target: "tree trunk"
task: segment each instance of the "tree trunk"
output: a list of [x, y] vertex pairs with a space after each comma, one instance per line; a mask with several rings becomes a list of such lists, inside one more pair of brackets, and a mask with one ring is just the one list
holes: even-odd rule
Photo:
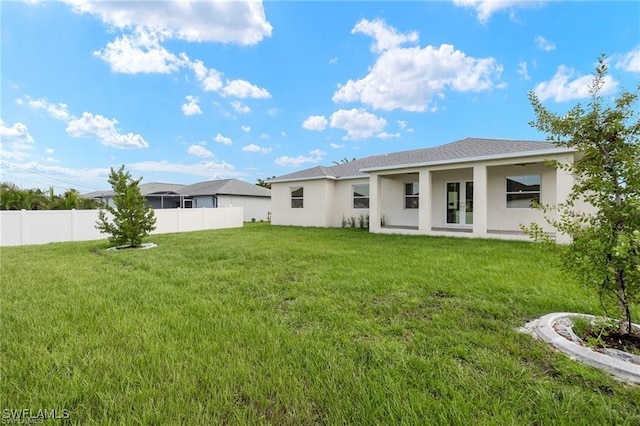
[[615, 273], [616, 285], [616, 290], [618, 302], [618, 307], [620, 312], [623, 316], [623, 320], [619, 323], [619, 333], [624, 336], [629, 335], [631, 331], [631, 317], [628, 300], [627, 301], [626, 287], [623, 272], [622, 270], [617, 269]]

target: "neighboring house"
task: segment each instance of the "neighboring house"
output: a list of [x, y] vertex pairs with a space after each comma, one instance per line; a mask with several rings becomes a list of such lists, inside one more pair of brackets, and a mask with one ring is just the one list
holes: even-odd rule
[[[437, 147], [372, 156], [328, 167], [314, 167], [269, 180], [272, 190], [272, 224], [326, 227], [341, 227], [344, 218], [357, 217], [368, 214], [370, 219], [370, 232], [485, 237], [489, 238], [524, 239], [528, 237], [520, 229], [520, 224], [540, 223], [550, 235], [556, 231], [549, 227], [541, 211], [530, 208], [532, 203], [556, 204], [565, 200], [573, 185], [573, 177], [565, 171], [547, 166], [544, 161], [552, 159], [562, 162], [572, 162], [576, 153], [571, 150], [559, 148], [548, 142], [468, 138]], [[557, 235], [559, 241], [567, 240], [564, 235]]]
[[[141, 193], [147, 200], [147, 204], [155, 209], [180, 208], [204, 208], [231, 207], [243, 207], [244, 215], [244, 221], [259, 220], [268, 220], [270, 209], [270, 190], [259, 186], [235, 179], [218, 180], [201, 182], [189, 185], [158, 183], [154, 182], [141, 184], [139, 186]], [[113, 206], [113, 191], [97, 191], [82, 195], [86, 198], [99, 199], [108, 205]]]

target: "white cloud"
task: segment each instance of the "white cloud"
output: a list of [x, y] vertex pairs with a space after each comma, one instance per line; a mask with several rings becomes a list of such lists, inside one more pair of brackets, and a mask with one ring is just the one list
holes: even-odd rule
[[330, 124], [332, 128], [338, 128], [347, 131], [347, 135], [343, 139], [355, 140], [373, 137], [376, 134], [380, 133], [386, 127], [387, 123], [385, 119], [360, 109], [355, 109], [348, 110], [339, 110], [333, 113], [330, 118]]
[[270, 138], [269, 134], [265, 133], [261, 133], [259, 137], [262, 140], [266, 140]]
[[407, 121], [402, 120], [398, 120], [397, 123], [400, 128], [404, 130], [407, 126], [408, 125]]
[[415, 30], [407, 34], [401, 34], [393, 27], [386, 25], [385, 20], [378, 19], [371, 21], [363, 19], [355, 25], [351, 32], [352, 34], [359, 33], [371, 36], [376, 41], [371, 47], [372, 52], [380, 53], [389, 49], [396, 48], [405, 43], [410, 42], [414, 43], [418, 41], [418, 34]]
[[304, 164], [311, 163], [317, 163], [321, 161], [327, 153], [318, 149], [309, 152], [310, 156], [305, 156], [301, 155], [296, 157], [283, 156], [275, 159], [275, 163], [281, 166], [298, 167]]
[[528, 68], [527, 63], [526, 61], [522, 61], [520, 62], [519, 63], [517, 73], [525, 80], [529, 80], [530, 78], [529, 74], [528, 73]]
[[478, 92], [494, 89], [503, 69], [493, 57], [483, 58], [473, 58], [450, 45], [444, 44], [437, 48], [432, 46], [420, 47], [393, 47], [382, 52], [365, 77], [358, 80], [349, 80], [345, 85], [340, 85], [332, 98], [334, 102], [361, 102], [371, 106], [375, 109], [389, 110], [402, 109], [409, 111], [420, 112], [432, 109], [434, 100], [443, 97], [447, 89], [462, 92]]
[[241, 130], [247, 133], [249, 133], [251, 131], [251, 127], [246, 125], [242, 125], [241, 128]]
[[302, 127], [305, 129], [310, 130], [321, 131], [325, 129], [329, 123], [327, 119], [322, 115], [317, 115], [315, 116], [310, 116], [303, 122]]
[[113, 72], [129, 74], [146, 73], [156, 73], [167, 74], [178, 70], [180, 66], [184, 64], [184, 60], [162, 47], [160, 43], [163, 39], [162, 35], [139, 29], [132, 35], [124, 34], [113, 41], [108, 43], [104, 49], [95, 51], [94, 50], [93, 55], [108, 62]]
[[332, 58], [328, 61], [329, 64], [334, 65], [338, 63], [338, 58], [336, 57]]
[[625, 54], [621, 54], [614, 57], [616, 62], [615, 67], [629, 72], [640, 73], [640, 45], [639, 45], [633, 49], [629, 52]]
[[[558, 67], [557, 71], [550, 81], [540, 83], [535, 87], [534, 91], [541, 101], [552, 99], [556, 102], [562, 102], [591, 97], [589, 91], [592, 84], [593, 76], [589, 75], [574, 77], [574, 70], [563, 65]], [[609, 74], [604, 79], [604, 85], [600, 93], [604, 95], [614, 93], [618, 84]]]
[[15, 160], [23, 160], [29, 156], [26, 151], [32, 150], [33, 148], [34, 141], [25, 124], [18, 122], [14, 123], [11, 127], [6, 126], [0, 117], [0, 139], [2, 142], [2, 149], [0, 149], [0, 158], [12, 159]]
[[329, 144], [330, 148], [334, 149], [338, 149], [346, 147], [344, 146], [346, 145], [342, 144], [331, 143]]
[[269, 108], [267, 112], [269, 116], [275, 116], [279, 114], [282, 110], [278, 108]]
[[135, 28], [139, 27], [166, 34], [168, 38], [174, 38], [194, 42], [203, 42], [208, 41], [249, 45], [258, 43], [265, 37], [270, 37], [273, 28], [266, 20], [262, 1], [181, 1], [177, 0], [156, 2], [138, 1], [112, 1], [63, 0], [73, 6], [74, 12], [95, 14], [105, 23], [121, 29]]
[[224, 161], [211, 160], [210, 161], [194, 164], [184, 164], [170, 163], [166, 161], [157, 162], [155, 161], [148, 161], [137, 163], [127, 164], [128, 170], [145, 173], [178, 173], [187, 175], [203, 177], [209, 180], [244, 176], [244, 173], [236, 172], [234, 166]]
[[182, 105], [182, 110], [185, 116], [189, 116], [198, 114], [202, 114], [202, 111], [198, 104], [199, 100], [196, 96], [187, 95], [185, 99], [186, 99], [186, 103]]
[[188, 147], [187, 152], [192, 155], [202, 158], [209, 158], [213, 157], [213, 153], [205, 148], [202, 144], [195, 144]]
[[546, 39], [545, 37], [541, 36], [536, 36], [534, 40], [536, 45], [536, 48], [540, 50], [549, 51], [556, 49], [556, 44]]
[[54, 153], [54, 149], [52, 148], [47, 147], [46, 149], [45, 147], [45, 153], [49, 155]]
[[393, 133], [393, 134], [386, 132], [381, 132], [377, 134], [376, 137], [382, 139], [397, 138], [401, 137], [401, 134], [399, 133]]
[[251, 112], [251, 111], [250, 107], [246, 105], [239, 101], [232, 101], [231, 104], [232, 108], [237, 112], [242, 114], [246, 114]]
[[207, 68], [201, 60], [196, 60], [187, 63], [192, 70], [196, 78], [203, 86], [203, 90], [216, 92], [222, 88], [222, 73], [212, 68]]
[[[519, 7], [533, 7], [543, 5], [545, 1], [510, 0], [453, 0], [453, 3], [457, 6], [476, 9], [475, 10], [477, 14], [477, 18], [481, 23], [486, 23], [493, 14], [499, 11], [507, 9], [513, 9]], [[510, 20], [514, 20], [514, 16], [510, 16]]]
[[88, 112], [84, 112], [81, 118], [73, 120], [69, 122], [66, 130], [69, 135], [73, 137], [93, 137], [99, 139], [103, 145], [118, 148], [147, 148], [148, 144], [141, 135], [132, 133], [122, 134], [117, 130], [116, 126], [119, 122], [115, 119], [108, 119], [101, 115], [94, 115]]
[[280, 134], [282, 137], [286, 137], [287, 135], [287, 133], [283, 131], [281, 131]]
[[271, 94], [267, 90], [254, 85], [245, 80], [238, 79], [230, 81], [228, 79], [225, 86], [222, 90], [222, 96], [231, 96], [239, 98], [255, 98], [257, 99], [270, 98]]
[[55, 104], [51, 103], [45, 99], [37, 99], [33, 100], [28, 96], [23, 97], [16, 100], [17, 105], [21, 105], [26, 104], [32, 108], [45, 110], [50, 116], [56, 119], [66, 121], [74, 117], [69, 113], [67, 104], [63, 103]]
[[249, 144], [251, 145], [244, 146], [241, 151], [250, 152], [256, 152], [265, 154], [270, 153], [272, 149], [271, 148], [263, 147], [260, 146], [255, 144]]
[[227, 145], [231, 145], [232, 144], [232, 140], [230, 138], [226, 137], [225, 137], [219, 133], [218, 132], [214, 139], [215, 141], [215, 142]]

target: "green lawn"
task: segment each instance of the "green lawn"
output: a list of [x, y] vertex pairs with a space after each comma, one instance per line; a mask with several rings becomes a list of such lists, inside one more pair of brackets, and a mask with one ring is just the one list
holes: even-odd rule
[[597, 296], [564, 276], [555, 260], [532, 243], [463, 239], [375, 235], [356, 229], [316, 229], [249, 224], [239, 229], [152, 236], [158, 247], [150, 250], [106, 252], [107, 241], [54, 244], [1, 249], [0, 362], [0, 409], [68, 409], [71, 422], [82, 424], [444, 424], [529, 424], [640, 425], [640, 387], [622, 384], [596, 369], [580, 365], [528, 336], [515, 332], [515, 328], [546, 313], [562, 311], [601, 313]]

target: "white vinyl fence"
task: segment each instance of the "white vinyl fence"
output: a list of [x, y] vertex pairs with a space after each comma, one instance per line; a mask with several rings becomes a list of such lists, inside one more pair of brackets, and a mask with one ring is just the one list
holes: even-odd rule
[[[44, 244], [54, 242], [80, 241], [106, 239], [108, 235], [100, 233], [95, 227], [98, 217], [98, 210], [64, 210], [22, 211], [0, 211], [0, 246], [10, 246]], [[243, 227], [243, 207], [229, 207], [227, 208], [160, 209], [154, 211], [156, 219], [156, 228], [151, 234], [173, 233], [212, 229]]]

